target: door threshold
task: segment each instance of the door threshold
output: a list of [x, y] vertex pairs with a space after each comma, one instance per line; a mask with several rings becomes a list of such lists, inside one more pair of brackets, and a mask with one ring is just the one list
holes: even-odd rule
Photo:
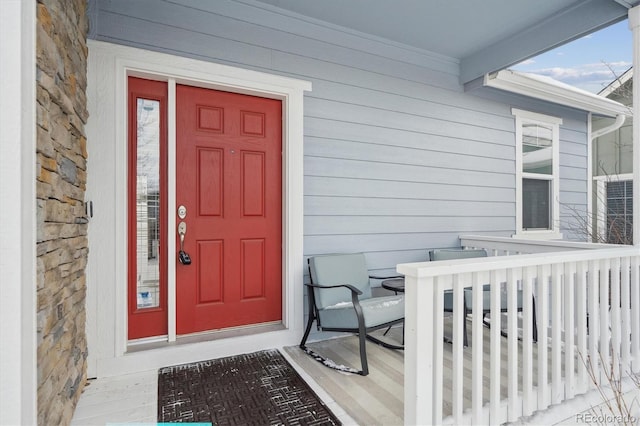
[[[142, 339], [134, 341], [129, 341], [127, 345], [127, 353], [131, 353], [149, 350], [178, 346], [182, 345], [206, 342], [231, 338], [247, 336], [277, 331], [285, 330], [286, 328], [281, 321], [265, 323], [214, 330], [195, 333], [187, 335], [178, 336], [176, 342], [168, 342], [166, 336], [159, 336], [158, 338]], [[157, 340], [162, 338], [162, 341]]]

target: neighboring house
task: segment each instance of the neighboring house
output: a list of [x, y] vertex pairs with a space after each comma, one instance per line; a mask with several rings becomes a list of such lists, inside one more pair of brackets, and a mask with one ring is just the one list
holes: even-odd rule
[[612, 0], [525, 2], [375, 2], [362, 9], [362, 2], [249, 0], [215, 1], [42, 0], [35, 5], [12, 0], [3, 3], [1, 36], [19, 34], [18, 47], [2, 45], [1, 63], [13, 63], [2, 80], [2, 314], [2, 420], [11, 423], [67, 423], [87, 377], [101, 377], [298, 343], [303, 331], [305, 256], [332, 252], [365, 252], [370, 269], [380, 273], [394, 272], [397, 264], [424, 261], [430, 248], [459, 247], [461, 233], [522, 240], [586, 240], [575, 228], [588, 217], [589, 114], [614, 117], [627, 109], [620, 103], [531, 76], [498, 70], [623, 19], [631, 12], [636, 33], [640, 32], [637, 1]]
[[[606, 134], [595, 139], [593, 145], [594, 204], [593, 209], [594, 214], [593, 231], [594, 240], [602, 242], [631, 244], [632, 240], [633, 214], [632, 209], [633, 154], [632, 145], [632, 121], [629, 116], [619, 127], [615, 126], [613, 130]], [[633, 69], [630, 68], [601, 91], [599, 95], [620, 102], [631, 110], [633, 106], [632, 92], [633, 88]], [[600, 117], [592, 119], [592, 130], [596, 132], [603, 128], [612, 125], [612, 120]]]

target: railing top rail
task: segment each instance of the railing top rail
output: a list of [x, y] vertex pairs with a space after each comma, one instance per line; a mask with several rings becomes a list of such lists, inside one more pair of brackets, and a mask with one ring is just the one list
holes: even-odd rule
[[640, 256], [640, 247], [628, 246], [618, 246], [614, 248], [587, 250], [566, 251], [553, 253], [542, 253], [507, 256], [499, 256], [442, 261], [397, 264], [397, 271], [405, 275], [421, 278], [472, 272], [480, 272], [545, 265], [551, 265], [561, 263], [601, 260], [625, 257]]
[[525, 239], [506, 237], [487, 236], [477, 235], [460, 235], [459, 238], [464, 246], [474, 246], [473, 242], [477, 242], [479, 247], [484, 243], [494, 243], [500, 245], [495, 248], [507, 249], [511, 249], [515, 246], [532, 247], [544, 250], [555, 250], [559, 249], [566, 250], [572, 250], [583, 249], [588, 250], [612, 248], [619, 248], [621, 245], [598, 243], [594, 243], [559, 240], [543, 240]]

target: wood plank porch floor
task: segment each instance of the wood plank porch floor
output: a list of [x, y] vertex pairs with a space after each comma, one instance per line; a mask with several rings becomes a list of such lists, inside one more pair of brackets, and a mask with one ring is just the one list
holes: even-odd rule
[[[404, 399], [403, 394], [404, 372], [404, 355], [402, 351], [389, 350], [371, 343], [367, 343], [367, 350], [370, 374], [366, 377], [335, 371], [324, 366], [307, 355], [297, 347], [284, 348], [287, 352], [319, 385], [353, 417], [358, 424], [367, 425], [390, 425], [403, 424]], [[360, 364], [357, 336], [349, 336], [315, 342], [307, 346], [337, 363], [359, 368]], [[444, 392], [443, 417], [451, 415], [452, 345], [444, 343]], [[489, 349], [490, 329], [483, 327], [483, 402], [488, 404], [489, 388], [489, 368], [490, 364]], [[471, 348], [464, 348], [464, 410], [471, 409]], [[507, 399], [508, 391], [506, 379], [508, 362], [507, 355], [507, 339], [501, 339], [501, 397]], [[537, 347], [533, 344], [533, 387], [537, 386]], [[518, 369], [522, 371], [522, 345], [519, 341], [518, 350]], [[401, 328], [395, 328], [392, 332], [394, 339], [401, 339]], [[549, 348], [548, 363], [549, 382], [551, 378], [551, 360]], [[576, 356], [574, 366], [583, 361]], [[469, 323], [469, 341], [472, 337], [471, 328]], [[520, 377], [518, 386], [522, 391], [522, 381]]]

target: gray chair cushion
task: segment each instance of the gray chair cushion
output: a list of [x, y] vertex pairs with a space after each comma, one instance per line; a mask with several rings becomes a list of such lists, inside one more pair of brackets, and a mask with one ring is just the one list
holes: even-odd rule
[[450, 260], [471, 258], [480, 257], [487, 257], [487, 252], [483, 249], [439, 249], [430, 251], [430, 261]]
[[[365, 320], [365, 328], [374, 327], [404, 318], [404, 295], [395, 295], [397, 296], [376, 297], [360, 301]], [[350, 302], [341, 302], [331, 305], [319, 310], [320, 320], [323, 328], [347, 328], [358, 329], [358, 324], [357, 317], [352, 303]]]
[[[337, 254], [316, 256], [309, 258], [309, 263], [312, 282], [317, 285], [329, 286], [343, 284], [349, 284], [359, 289], [363, 294], [359, 296], [360, 300], [371, 298], [371, 289], [365, 257], [361, 252], [354, 254]], [[350, 290], [346, 288], [339, 288], [337, 289], [314, 289], [316, 306], [320, 309], [337, 304], [341, 302], [347, 302], [351, 303], [352, 299]]]

